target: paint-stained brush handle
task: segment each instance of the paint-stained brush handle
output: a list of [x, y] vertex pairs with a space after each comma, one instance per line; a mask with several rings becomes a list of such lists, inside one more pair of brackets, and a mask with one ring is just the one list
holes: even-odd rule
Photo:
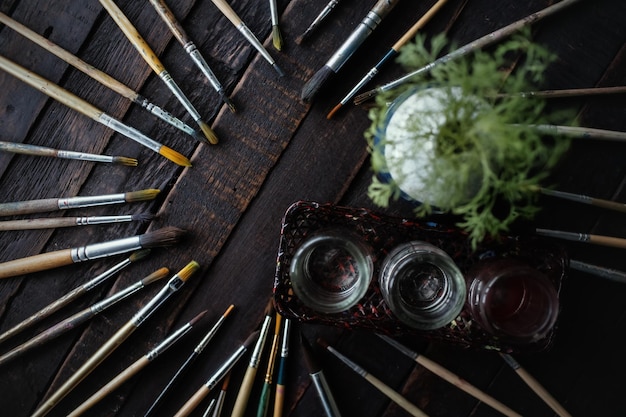
[[47, 199], [43, 199], [27, 201], [0, 203], [0, 216], [6, 216], [21, 215], [41, 212], [54, 211], [59, 209], [58, 204], [58, 198], [51, 198]]
[[59, 267], [72, 264], [73, 262], [72, 253], [72, 249], [64, 249], [66, 250], [55, 251], [31, 256], [0, 263], [0, 278], [5, 278], [42, 271]]
[[185, 45], [191, 41], [182, 26], [178, 21], [171, 10], [163, 0], [150, 0], [150, 2], [166, 24], [170, 30], [178, 40], [181, 44]]

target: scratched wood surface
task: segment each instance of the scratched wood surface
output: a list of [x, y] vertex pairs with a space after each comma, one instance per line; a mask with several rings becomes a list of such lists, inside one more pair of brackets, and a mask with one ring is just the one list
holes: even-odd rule
[[[298, 100], [302, 85], [320, 68], [370, 8], [373, 1], [341, 3], [307, 45], [293, 42], [326, 2], [309, 0], [277, 1], [286, 45], [280, 54], [271, 47], [268, 3], [259, 1], [235, 0], [230, 3], [288, 74], [282, 80], [208, 0], [185, 0], [169, 4], [239, 108], [237, 115], [228, 111], [147, 2], [122, 1], [118, 3], [220, 138], [218, 146], [201, 145], [138, 108], [7, 28], [0, 28], [0, 54], [81, 96], [103, 110], [191, 158], [193, 167], [184, 169], [54, 101], [0, 71], [0, 139], [84, 151], [137, 157], [141, 164], [137, 168], [97, 165], [92, 163], [0, 154], [0, 197], [3, 202], [60, 196], [114, 193], [155, 187], [162, 190], [156, 201], [105, 208], [73, 210], [73, 214], [157, 213], [152, 223], [4, 233], [0, 237], [0, 261], [137, 234], [169, 225], [189, 229], [190, 237], [177, 247], [158, 251], [62, 311], [1, 347], [1, 351], [162, 266], [178, 270], [193, 258], [201, 264], [201, 271], [171, 300], [57, 406], [49, 415], [63, 416], [174, 329], [204, 309], [208, 316], [178, 345], [91, 410], [90, 415], [141, 416], [196, 342], [231, 302], [236, 310], [182, 384], [174, 389], [158, 415], [172, 415], [243, 339], [258, 325], [271, 293], [281, 218], [286, 208], [299, 199], [375, 208], [365, 194], [371, 176], [363, 134], [369, 123], [364, 109], [347, 107], [331, 122], [324, 115], [432, 3], [402, 1], [364, 45], [326, 86], [311, 106]], [[624, 325], [626, 287], [572, 271], [562, 294], [562, 311], [556, 342], [551, 351], [517, 358], [574, 416], [617, 416], [626, 414], [626, 405], [618, 381], [626, 370], [619, 345]], [[9, 0], [0, 3], [0, 10], [124, 83], [192, 125], [181, 106], [146, 65], [96, 1], [78, 2]], [[535, 37], [559, 54], [546, 75], [546, 88], [563, 88], [622, 85], [626, 82], [626, 4], [615, 0], [585, 1], [535, 27]], [[161, 286], [157, 283], [80, 327], [0, 368], [0, 415], [27, 416], [60, 385]], [[493, 416], [497, 413], [397, 354], [371, 333], [308, 325], [300, 329], [311, 341], [321, 335], [433, 416]], [[493, 352], [467, 351], [415, 339], [404, 341], [526, 416], [554, 415]], [[551, 180], [564, 190], [624, 201], [624, 144], [589, 140], [576, 142]], [[120, 261], [115, 258], [0, 281], [0, 331], [4, 331], [55, 299]], [[486, 0], [451, 0], [425, 30], [430, 35], [443, 31], [461, 45], [552, 3], [547, 0], [490, 2]], [[332, 357], [317, 351], [341, 410], [348, 416], [401, 416], [405, 413]], [[544, 198], [545, 208], [535, 221], [541, 227], [626, 236], [620, 215]], [[286, 413], [292, 416], [319, 416], [322, 412], [294, 336], [289, 365]], [[554, 106], [576, 106], [581, 125], [626, 131], [623, 97], [558, 100]], [[626, 270], [626, 261], [619, 250], [570, 244], [566, 246], [573, 258]], [[245, 368], [242, 363], [233, 370], [226, 408], [231, 407]], [[390, 64], [378, 80], [391, 80], [403, 70]], [[410, 216], [410, 209], [400, 202], [385, 212]], [[260, 389], [260, 377], [251, 396], [254, 406]], [[245, 415], [256, 415], [252, 405]]]

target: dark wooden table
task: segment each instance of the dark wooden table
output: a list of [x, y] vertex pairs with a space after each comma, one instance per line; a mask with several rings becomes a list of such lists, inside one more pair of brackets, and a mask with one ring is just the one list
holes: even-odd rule
[[[158, 213], [151, 223], [3, 233], [0, 237], [1, 261], [127, 236], [174, 225], [190, 232], [189, 238], [176, 247], [155, 251], [148, 259], [128, 268], [111, 282], [2, 346], [2, 350], [164, 265], [176, 271], [195, 258], [202, 270], [49, 414], [64, 415], [181, 324], [206, 308], [208, 315], [182, 342], [91, 410], [90, 415], [141, 416], [193, 346], [231, 302], [237, 307], [206, 351], [158, 413], [171, 416], [227, 356], [261, 321], [263, 309], [271, 296], [282, 214], [293, 201], [306, 200], [377, 209], [365, 194], [371, 175], [363, 132], [369, 124], [365, 109], [349, 106], [329, 122], [324, 116], [366, 71], [433, 3], [403, 0], [311, 105], [298, 99], [303, 84], [321, 67], [375, 2], [342, 2], [308, 44], [298, 45], [294, 41], [327, 2], [307, 0], [277, 1], [286, 47], [279, 53], [271, 48], [269, 5], [264, 1], [234, 0], [231, 5], [265, 45], [288, 75], [281, 79], [209, 0], [168, 2], [240, 109], [236, 115], [229, 112], [146, 1], [122, 1], [118, 3], [220, 137], [218, 146], [204, 145], [171, 128], [7, 28], [0, 28], [0, 53], [69, 90], [192, 159], [193, 167], [183, 169], [44, 95], [0, 71], [0, 139], [84, 151], [137, 157], [141, 163], [135, 168], [0, 153], [0, 200], [12, 201], [61, 196], [106, 194], [149, 188], [162, 189], [156, 201], [116, 207], [74, 210], [74, 214]], [[561, 294], [562, 310], [555, 342], [549, 351], [516, 358], [575, 416], [618, 416], [626, 414], [626, 403], [621, 382], [626, 371], [622, 345], [626, 313], [626, 286], [581, 273], [570, 272]], [[32, 1], [4, 0], [0, 10], [133, 88], [191, 124], [183, 109], [135, 51], [97, 1]], [[534, 26], [535, 38], [559, 55], [546, 74], [546, 89], [623, 85], [626, 80], [626, 3], [618, 0], [586, 0]], [[111, 309], [82, 326], [0, 368], [0, 416], [28, 416], [156, 291], [159, 283]], [[305, 324], [299, 328], [311, 341], [321, 335], [432, 416], [494, 416], [499, 414], [398, 354], [372, 333]], [[524, 415], [537, 417], [555, 415], [494, 352], [462, 349], [413, 338], [404, 341]], [[551, 179], [561, 190], [624, 201], [626, 143], [588, 140], [575, 143]], [[113, 258], [0, 280], [0, 332], [7, 329], [71, 289], [109, 268], [120, 259]], [[423, 31], [431, 35], [444, 31], [461, 45], [553, 3], [548, 0], [517, 1], [451, 0]], [[317, 350], [343, 415], [392, 416], [406, 414], [336, 359]], [[544, 197], [536, 223], [539, 227], [626, 236], [622, 215]], [[306, 371], [299, 345], [294, 341], [289, 362], [286, 416], [319, 416], [323, 413]], [[582, 126], [626, 131], [626, 112], [622, 97], [561, 100], [554, 105], [575, 106]], [[572, 243], [566, 246], [572, 258], [625, 270], [626, 260], [621, 250]], [[229, 411], [245, 367], [242, 362], [234, 369], [225, 407]], [[254, 415], [265, 364], [263, 360], [246, 415]], [[377, 81], [388, 81], [403, 73], [397, 65], [388, 65]], [[399, 202], [384, 213], [411, 217], [410, 208]]]

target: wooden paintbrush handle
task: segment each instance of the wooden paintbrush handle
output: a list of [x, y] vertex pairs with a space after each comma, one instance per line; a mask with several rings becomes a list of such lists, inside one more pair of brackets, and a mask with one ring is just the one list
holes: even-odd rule
[[174, 417], [185, 417], [192, 413], [193, 411], [208, 394], [210, 390], [206, 385], [202, 385], [200, 389], [178, 410]]
[[64, 249], [66, 250], [55, 251], [27, 257], [5, 262], [0, 264], [0, 278], [5, 278], [52, 269], [58, 267], [72, 264], [73, 262], [71, 254], [71, 249]]
[[44, 229], [62, 227], [69, 227], [77, 225], [76, 218], [70, 217], [62, 217], [58, 218], [47, 218], [29, 219], [5, 221], [0, 222], [0, 231], [19, 230], [25, 230]]
[[249, 366], [247, 369], [243, 379], [238, 393], [236, 399], [232, 412], [231, 417], [242, 417], [246, 409], [249, 398], [256, 374], [257, 368]]
[[28, 214], [59, 210], [57, 198], [52, 198], [48, 199], [43, 199], [27, 201], [14, 202], [0, 203], [0, 216], [8, 216]]
[[166, 24], [171, 31], [181, 44], [185, 45], [190, 42], [188, 37], [182, 26], [178, 21], [171, 10], [167, 5], [164, 0], [150, 0], [150, 2]]
[[225, 16], [237, 27], [243, 23], [239, 17], [227, 2], [223, 0], [211, 0]]
[[589, 242], [595, 244], [617, 248], [626, 249], [626, 239], [614, 237], [598, 235], [593, 235], [589, 235]]
[[398, 393], [371, 374], [366, 374], [365, 379], [373, 385], [380, 391], [402, 408], [406, 411], [413, 416], [418, 417], [429, 417], [425, 413], [409, 401], [404, 397]]

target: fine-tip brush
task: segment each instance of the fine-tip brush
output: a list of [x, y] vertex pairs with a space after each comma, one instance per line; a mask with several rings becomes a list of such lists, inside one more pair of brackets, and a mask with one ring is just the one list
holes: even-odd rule
[[425, 74], [429, 72], [435, 67], [443, 64], [452, 60], [460, 58], [480, 49], [499, 41], [515, 32], [562, 10], [581, 0], [563, 0], [558, 3], [554, 4], [503, 27], [465, 45], [433, 61], [428, 64], [397, 79], [355, 97], [354, 104], [359, 105], [381, 93], [391, 90], [413, 79], [419, 75]]
[[198, 321], [204, 317], [207, 311], [205, 310], [198, 314], [189, 321], [175, 331], [156, 346], [134, 362], [103, 386], [86, 400], [66, 416], [69, 417], [76, 417], [83, 414], [115, 390], [125, 382], [138, 373], [158, 357], [169, 349], [193, 328]]
[[67, 332], [76, 328], [94, 317], [108, 308], [128, 297], [144, 287], [165, 277], [170, 271], [166, 268], [161, 268], [139, 281], [127, 287], [67, 318], [61, 321], [11, 350], [0, 357], [0, 365], [9, 361], [33, 348], [40, 346], [49, 341]]
[[270, 11], [272, 28], [272, 39], [274, 48], [278, 51], [282, 51], [283, 40], [279, 24], [278, 10], [277, 7], [276, 0], [269, 0]]
[[566, 192], [540, 187], [539, 190], [542, 194], [554, 197], [576, 202], [616, 211], [626, 213], [626, 204], [608, 200], [593, 197], [586, 195]]
[[46, 415], [105, 359], [113, 352], [138, 328], [151, 316], [155, 313], [160, 306], [180, 289], [185, 283], [199, 268], [199, 264], [195, 261], [191, 261], [181, 270], [172, 276], [160, 291], [151, 299], [125, 324], [118, 330], [77, 370], [67, 379], [65, 383], [49, 396], [30, 417], [41, 417]]
[[182, 26], [164, 0], [150, 0], [150, 2], [157, 12], [186, 52], [191, 58], [194, 63], [202, 72], [223, 101], [233, 113], [236, 112], [235, 106], [226, 93], [222, 85], [202, 55], [193, 41], [189, 37]]
[[584, 233], [570, 232], [538, 228], [537, 227], [536, 232], [538, 235], [571, 241], [574, 241], [593, 244], [615, 248], [626, 249], [626, 238], [621, 238], [601, 235]]
[[259, 332], [257, 329], [249, 335], [249, 336], [220, 366], [214, 373], [187, 401], [176, 413], [173, 417], [184, 417], [190, 415], [201, 402], [230, 371], [233, 367], [241, 358], [253, 342], [258, 338]]
[[324, 412], [327, 417], [341, 417], [341, 414], [338, 408], [335, 400], [322, 368], [318, 363], [314, 355], [309, 342], [301, 333], [300, 335], [301, 345], [307, 369], [323, 408]]
[[242, 417], [245, 412], [254, 382], [267, 336], [269, 332], [270, 326], [274, 312], [274, 305], [271, 298], [265, 309], [263, 322], [260, 327], [260, 332], [256, 343], [252, 353], [245, 373], [241, 384], [232, 410], [231, 417]]
[[54, 313], [103, 283], [128, 266], [147, 257], [151, 251], [150, 249], [143, 249], [132, 253], [127, 258], [116, 264], [102, 273], [70, 291], [46, 306], [0, 335], [0, 343], [15, 335], [33, 325]]
[[191, 166], [190, 161], [186, 157], [174, 150], [150, 138], [134, 128], [107, 114], [103, 111], [65, 89], [13, 62], [0, 55], [0, 68], [8, 73], [66, 106], [90, 118], [95, 121], [108, 127], [145, 147], [159, 154], [180, 166]]
[[143, 223], [151, 221], [154, 217], [152, 214], [140, 213], [141, 214], [125, 215], [97, 216], [65, 217], [28, 219], [0, 221], [0, 231], [30, 230], [56, 228], [80, 226], [97, 225], [131, 222], [137, 221]]
[[626, 132], [617, 131], [584, 127], [551, 125], [528, 125], [535, 128], [543, 133], [551, 135], [560, 135], [576, 139], [589, 139], [591, 138], [605, 140], [622, 141], [626, 141]]
[[522, 416], [486, 393], [466, 381], [434, 361], [412, 350], [386, 335], [377, 334], [378, 336], [402, 353], [431, 372], [480, 401], [498, 411], [504, 415], [511, 417], [520, 417]]
[[348, 93], [327, 115], [327, 119], [331, 119], [336, 112], [343, 106], [348, 103], [350, 99], [369, 82], [376, 76], [384, 64], [396, 57], [403, 46], [414, 38], [417, 32], [425, 26], [431, 19], [443, 6], [449, 0], [439, 0], [406, 32], [379, 61], [376, 65], [369, 70], [366, 74]]
[[282, 417], [286, 382], [286, 369], [289, 352], [289, 342], [291, 327], [291, 320], [288, 318], [284, 318], [283, 330], [281, 338], [282, 342], [279, 363], [278, 373], [276, 378], [275, 397], [273, 417]]
[[173, 79], [169, 73], [158, 58], [156, 54], [147, 43], [113, 0], [98, 0], [126, 37], [152, 69], [166, 85], [198, 125], [209, 143], [214, 144], [218, 144], [218, 138], [208, 124], [202, 120], [202, 118], [193, 105]]
[[399, 406], [413, 416], [418, 417], [428, 417], [425, 413], [400, 394], [387, 385], [360, 366], [339, 352], [322, 339], [318, 339], [318, 343], [330, 352], [342, 362], [362, 377]]
[[509, 354], [500, 352], [499, 354], [503, 359], [518, 375], [528, 386], [534, 392], [560, 417], [571, 417], [571, 415], [538, 381], [530, 374]]
[[118, 156], [113, 156], [89, 153], [74, 151], [57, 149], [49, 147], [28, 144], [0, 141], [0, 151], [33, 156], [43, 156], [64, 159], [76, 160], [94, 162], [110, 163], [134, 167], [138, 165], [137, 159], [128, 157]]
[[132, 203], [153, 200], [160, 193], [160, 189], [145, 189], [129, 192], [101, 195], [52, 198], [12, 202], [0, 203], [0, 216], [11, 216], [73, 209], [117, 204]]
[[259, 405], [257, 411], [257, 417], [265, 417], [267, 414], [271, 392], [270, 392], [273, 382], [273, 376], [275, 363], [279, 345], [282, 321], [282, 316], [276, 312], [275, 319], [275, 330], [272, 341], [268, 360], [266, 372], [262, 389], [260, 396]]
[[211, 0], [214, 4], [221, 12], [238, 30], [274, 69], [282, 78], [285, 74], [281, 68], [277, 64], [274, 59], [264, 47], [258, 39], [246, 25], [227, 2], [224, 0]]
[[234, 308], [234, 305], [230, 305], [209, 331], [196, 346], [191, 353], [168, 382], [160, 393], [153, 402], [149, 409], [145, 412], [144, 417], [147, 417], [153, 414], [166, 397], [166, 395], [180, 380], [184, 374], [191, 366], [210, 342]]
[[172, 246], [179, 242], [186, 231], [173, 227], [166, 227], [161, 229], [135, 236], [73, 248], [54, 251], [31, 256], [0, 263], [0, 278], [6, 278], [41, 271], [72, 264], [111, 256], [142, 249], [146, 249], [165, 246]]
[[47, 39], [12, 19], [8, 16], [0, 12], [0, 23], [4, 24], [41, 47], [74, 67], [93, 79], [131, 101], [160, 119], [165, 122], [197, 139], [204, 137], [201, 134], [171, 114], [139, 94], [126, 85], [100, 70], [86, 63], [76, 56]]
[[202, 416], [203, 417], [210, 417], [212, 412], [213, 412], [216, 405], [216, 398], [212, 398], [210, 402]]
[[340, 0], [330, 0], [322, 10], [316, 17], [302, 34], [296, 38], [295, 42], [298, 44], [305, 42], [311, 35], [315, 30], [338, 4]]
[[214, 412], [213, 411], [212, 417], [220, 417], [221, 415], [230, 379], [230, 372], [225, 375], [223, 379], [221, 388], [218, 394]]
[[569, 259], [569, 267], [574, 270], [587, 273], [619, 283], [626, 284], [626, 272], [614, 269], [601, 266], [595, 265], [572, 259]]
[[[570, 89], [547, 90], [523, 92], [516, 94], [522, 97], [533, 97], [549, 99], [556, 98], [584, 97], [588, 96], [605, 95], [622, 94], [626, 93], [626, 86], [613, 86], [609, 87], [576, 88]], [[509, 94], [501, 94], [498, 96], [509, 96]]]
[[350, 35], [339, 48], [330, 58], [323, 67], [316, 72], [304, 85], [301, 92], [301, 99], [305, 102], [311, 101], [321, 88], [333, 74], [337, 73], [353, 54], [395, 6], [399, 0], [378, 0], [376, 3]]

